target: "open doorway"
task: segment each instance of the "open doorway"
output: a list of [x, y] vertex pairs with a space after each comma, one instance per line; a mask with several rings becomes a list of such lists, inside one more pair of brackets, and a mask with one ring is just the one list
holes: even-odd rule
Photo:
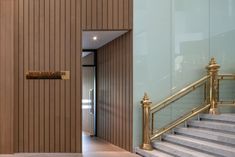
[[131, 126], [131, 104], [129, 100], [130, 86], [130, 67], [131, 37], [131, 33], [126, 31], [83, 31], [83, 38], [82, 69], [83, 80], [82, 99], [82, 109], [83, 143], [82, 141], [83, 148], [83, 152], [112, 151], [120, 151], [129, 150], [131, 137], [129, 126]]
[[82, 108], [83, 116], [82, 114], [83, 124], [82, 128], [83, 130], [83, 134], [92, 137], [96, 135], [96, 73], [95, 54], [95, 50], [84, 50], [82, 53], [82, 77], [83, 75], [82, 82]]

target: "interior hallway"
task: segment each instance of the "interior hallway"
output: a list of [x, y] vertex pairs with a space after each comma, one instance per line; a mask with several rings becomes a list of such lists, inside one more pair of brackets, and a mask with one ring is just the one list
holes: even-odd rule
[[105, 152], [109, 151], [116, 152], [125, 152], [125, 150], [112, 144], [111, 144], [108, 142], [97, 137], [90, 137], [90, 135], [89, 135], [84, 132], [83, 133], [83, 153], [96, 152], [100, 152], [104, 151]]
[[138, 155], [130, 153], [121, 148], [107, 142], [97, 137], [91, 137], [87, 134], [83, 132], [83, 154], [73, 153], [22, 153], [21, 155], [21, 153], [13, 155], [0, 155], [0, 157], [121, 157], [139, 157]]

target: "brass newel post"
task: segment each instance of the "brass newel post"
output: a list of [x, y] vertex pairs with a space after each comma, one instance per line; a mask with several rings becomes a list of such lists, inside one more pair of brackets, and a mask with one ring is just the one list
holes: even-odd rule
[[208, 102], [211, 106], [209, 112], [211, 114], [219, 114], [217, 104], [217, 90], [218, 82], [217, 84], [218, 71], [220, 67], [221, 66], [217, 64], [215, 58], [212, 58], [210, 61], [208, 67], [207, 65], [208, 74], [211, 76], [209, 81]]
[[153, 149], [150, 143], [150, 108], [151, 102], [148, 97], [146, 93], [145, 93], [142, 101], [141, 102], [143, 109], [143, 137], [142, 135], [143, 139], [143, 142], [141, 146], [140, 147], [145, 150], [151, 150]]

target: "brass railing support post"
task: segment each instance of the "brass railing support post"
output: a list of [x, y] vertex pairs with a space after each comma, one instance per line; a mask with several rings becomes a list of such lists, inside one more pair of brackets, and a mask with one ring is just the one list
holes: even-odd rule
[[151, 103], [146, 93], [145, 93], [142, 101], [141, 102], [143, 110], [143, 137], [142, 135], [143, 139], [143, 142], [141, 146], [140, 145], [141, 149], [148, 150], [153, 150], [153, 149], [150, 142], [150, 107]]
[[218, 78], [218, 71], [220, 67], [221, 66], [217, 64], [215, 58], [212, 58], [210, 61], [208, 66], [207, 67], [208, 73], [210, 76], [209, 82], [208, 97], [208, 102], [211, 106], [209, 112], [211, 114], [219, 114], [218, 110], [217, 101], [217, 92], [218, 80], [217, 82]]

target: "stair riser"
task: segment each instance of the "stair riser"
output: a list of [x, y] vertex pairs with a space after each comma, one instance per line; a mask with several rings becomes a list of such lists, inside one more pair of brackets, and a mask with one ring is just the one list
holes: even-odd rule
[[172, 155], [179, 157], [196, 157], [198, 156], [193, 156], [190, 154], [186, 153], [182, 151], [180, 151], [166, 147], [162, 146], [157, 145], [159, 146], [154, 146], [155, 148], [161, 151], [166, 152]]
[[173, 137], [166, 136], [165, 135], [164, 140], [172, 143], [181, 145], [187, 147], [197, 150], [201, 150], [199, 151], [204, 152], [210, 153], [216, 155], [224, 156], [229, 157], [234, 157], [234, 152], [231, 152], [227, 150], [223, 150], [219, 148], [215, 148], [208, 145], [201, 145], [197, 143], [195, 143], [185, 140], [180, 140]]
[[190, 152], [189, 154], [189, 152], [185, 152], [185, 151], [178, 148], [177, 148], [170, 146], [172, 147], [169, 147], [163, 144], [159, 143], [155, 143], [154, 142], [153, 147], [161, 151], [166, 152], [174, 156], [179, 157], [200, 157], [198, 156], [203, 157], [212, 157], [212, 155], [202, 154], [204, 153], [198, 152], [194, 153]]
[[136, 148], [135, 151], [138, 155], [140, 155], [144, 157], [173, 157], [173, 156], [166, 154], [156, 150], [149, 151], [138, 148]]

